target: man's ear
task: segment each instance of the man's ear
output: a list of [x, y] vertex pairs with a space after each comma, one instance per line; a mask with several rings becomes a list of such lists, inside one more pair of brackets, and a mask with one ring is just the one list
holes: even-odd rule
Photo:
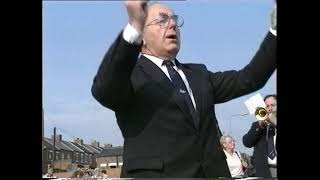
[[144, 38], [142, 38], [142, 45], [145, 46], [146, 46], [146, 42]]

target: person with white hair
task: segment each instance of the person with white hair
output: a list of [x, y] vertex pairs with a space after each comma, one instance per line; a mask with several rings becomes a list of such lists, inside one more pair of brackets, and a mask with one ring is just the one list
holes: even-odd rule
[[232, 137], [231, 135], [223, 135], [220, 139], [220, 143], [226, 156], [227, 163], [231, 174], [232, 178], [243, 178], [245, 175], [244, 171], [248, 166], [248, 164], [244, 161], [239, 152], [235, 150], [235, 141]]

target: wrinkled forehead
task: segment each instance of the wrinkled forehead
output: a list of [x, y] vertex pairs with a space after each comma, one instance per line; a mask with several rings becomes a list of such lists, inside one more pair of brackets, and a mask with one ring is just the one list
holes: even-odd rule
[[275, 98], [274, 97], [270, 97], [266, 99], [265, 102], [267, 105], [270, 104], [276, 104], [277, 102]]
[[173, 10], [167, 6], [163, 4], [157, 3], [153, 4], [151, 4], [148, 8], [148, 19], [154, 19], [158, 17], [160, 13], [164, 13], [169, 15], [173, 15], [175, 14]]

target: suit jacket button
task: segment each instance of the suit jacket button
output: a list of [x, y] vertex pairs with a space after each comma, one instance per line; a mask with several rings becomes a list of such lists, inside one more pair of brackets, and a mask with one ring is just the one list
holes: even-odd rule
[[197, 130], [195, 134], [198, 136], [199, 136], [199, 132]]

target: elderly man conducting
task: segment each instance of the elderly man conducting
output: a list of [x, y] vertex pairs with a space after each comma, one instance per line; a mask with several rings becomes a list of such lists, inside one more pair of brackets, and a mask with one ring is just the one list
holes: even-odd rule
[[255, 91], [263, 87], [276, 68], [276, 38], [274, 28], [268, 32], [259, 49], [248, 65], [238, 71], [211, 72], [202, 64], [186, 64], [178, 61], [176, 57], [180, 49], [181, 38], [179, 29], [183, 24], [183, 18], [166, 5], [159, 3], [146, 3], [146, 1], [125, 1], [128, 17], [128, 24], [119, 34], [105, 55], [96, 75], [93, 80], [92, 93], [96, 100], [106, 107], [114, 111], [124, 139], [123, 162], [121, 178], [134, 177], [143, 178], [156, 177], [161, 178], [178, 177], [182, 178], [223, 177], [231, 177], [225, 155], [219, 144], [220, 132], [214, 110], [215, 104], [226, 102], [230, 100]]

